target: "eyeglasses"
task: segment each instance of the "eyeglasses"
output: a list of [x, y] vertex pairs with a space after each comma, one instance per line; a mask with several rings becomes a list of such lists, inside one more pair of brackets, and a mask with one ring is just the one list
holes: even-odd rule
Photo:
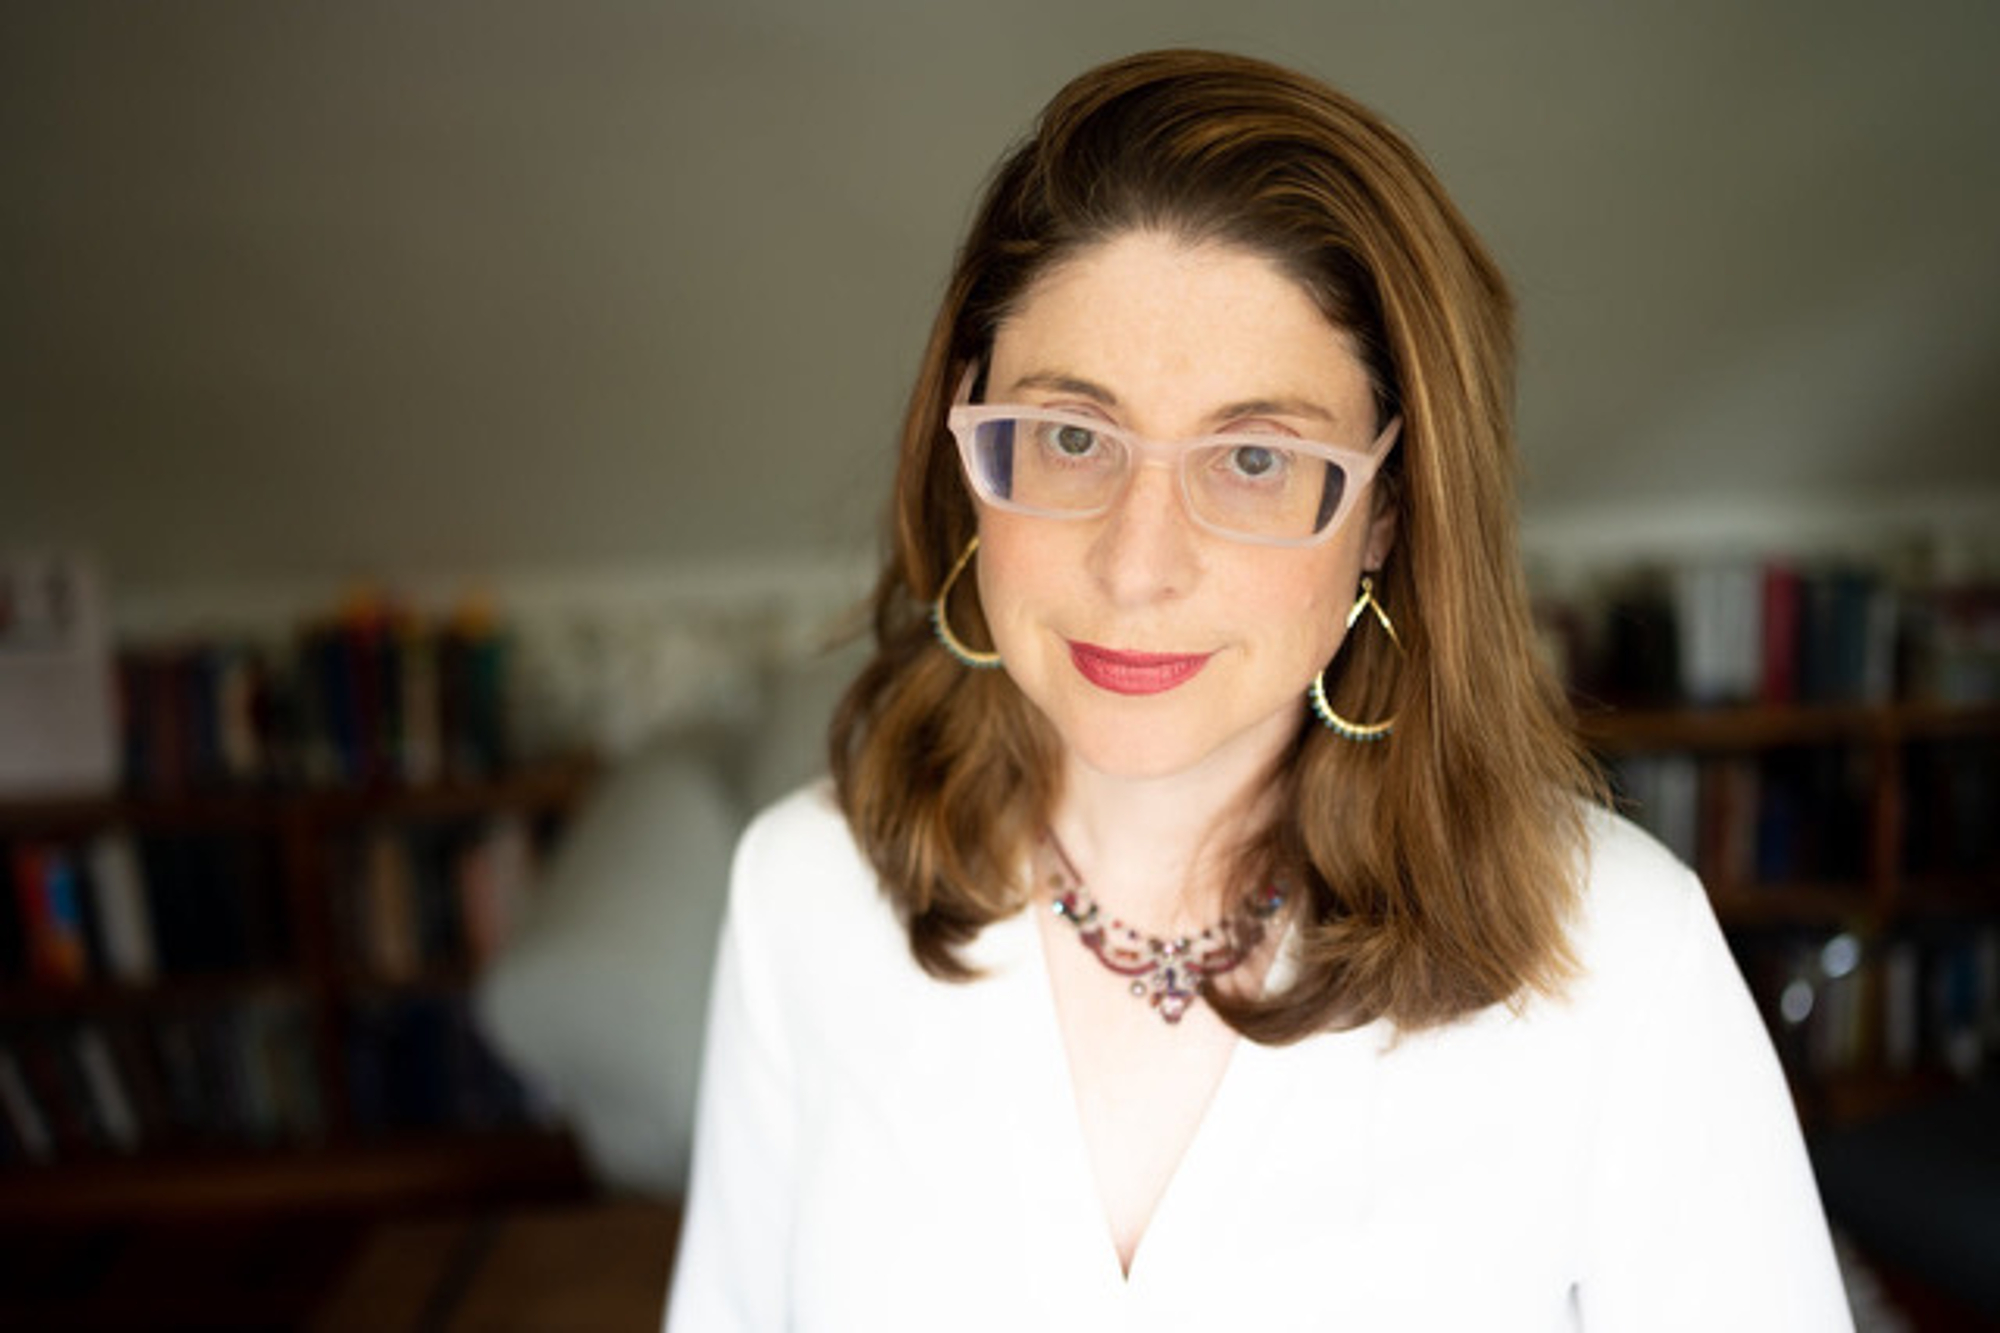
[[1082, 413], [1014, 406], [961, 404], [950, 409], [947, 419], [972, 488], [981, 501], [1004, 511], [1058, 519], [1086, 519], [1106, 513], [1124, 492], [1137, 468], [1149, 462], [1176, 467], [1188, 513], [1204, 528], [1228, 539], [1274, 546], [1311, 546], [1334, 533], [1372, 480], [1400, 434], [1401, 418], [1394, 418], [1365, 450], [1272, 434], [1227, 433], [1174, 442], [1149, 440]]

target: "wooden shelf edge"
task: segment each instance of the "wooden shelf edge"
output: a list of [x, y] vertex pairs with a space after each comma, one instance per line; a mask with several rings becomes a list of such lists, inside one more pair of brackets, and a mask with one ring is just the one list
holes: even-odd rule
[[288, 813], [335, 821], [378, 815], [401, 817], [447, 817], [514, 804], [531, 810], [564, 809], [577, 803], [601, 772], [601, 766], [588, 756], [535, 763], [488, 778], [449, 779], [423, 785], [294, 786], [272, 788], [113, 793], [67, 796], [7, 796], [0, 799], [0, 833], [46, 833], [124, 824], [138, 828], [261, 827]]
[[1717, 918], [1727, 928], [1777, 927], [1800, 924], [1844, 927], [1872, 923], [1882, 915], [1878, 899], [1866, 888], [1849, 884], [1831, 885], [1791, 884], [1754, 886], [1710, 885], [1709, 893]]
[[1939, 1099], [1963, 1083], [1940, 1069], [1924, 1068], [1901, 1073], [1878, 1071], [1846, 1071], [1832, 1074], [1794, 1073], [1792, 1079], [1795, 1105], [1804, 1124], [1814, 1133], [1859, 1124]]
[[240, 1003], [247, 998], [261, 996], [306, 997], [311, 990], [311, 981], [292, 971], [272, 966], [235, 972], [165, 977], [143, 983], [91, 980], [75, 984], [46, 983], [9, 978], [0, 982], [0, 1020], [69, 1018], [122, 1013], [156, 1013], [162, 1010]]
[[1754, 750], [1773, 746], [1873, 739], [1891, 741], [2000, 733], [2000, 704], [1954, 704], [1905, 702], [1889, 704], [1835, 704], [1691, 706], [1620, 709], [1588, 704], [1578, 706], [1577, 725], [1585, 742], [1601, 752]]
[[148, 1220], [197, 1217], [406, 1212], [492, 1200], [572, 1199], [589, 1193], [589, 1179], [576, 1144], [566, 1133], [532, 1130], [441, 1132], [367, 1143], [300, 1148], [81, 1161], [9, 1169], [0, 1174], [0, 1225]]

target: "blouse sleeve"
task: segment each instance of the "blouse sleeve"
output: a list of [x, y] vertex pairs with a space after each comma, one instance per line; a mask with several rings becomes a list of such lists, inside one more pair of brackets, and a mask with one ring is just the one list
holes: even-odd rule
[[797, 1122], [792, 1055], [787, 1044], [770, 948], [772, 932], [760, 926], [758, 886], [768, 881], [755, 825], [737, 851], [712, 988], [686, 1213], [666, 1314], [666, 1333], [748, 1333], [785, 1327]]
[[1813, 1176], [1785, 1081], [1764, 1027], [1699, 884], [1691, 883], [1681, 899], [1677, 930], [1662, 931], [1656, 988], [1614, 1051], [1591, 1187], [1589, 1266], [1577, 1294], [1586, 1330], [1754, 1330], [1759, 1333], [1851, 1331], [1852, 1323]]

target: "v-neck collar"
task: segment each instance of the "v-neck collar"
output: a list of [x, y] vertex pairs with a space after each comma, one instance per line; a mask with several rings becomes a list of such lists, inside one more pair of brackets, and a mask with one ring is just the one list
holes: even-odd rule
[[[966, 956], [983, 978], [908, 1012], [917, 1021], [882, 1102], [911, 1151], [939, 1161], [967, 1152], [977, 1155], [953, 1190], [992, 1190], [993, 1211], [971, 1231], [995, 1262], [1021, 1274], [1018, 1321], [1045, 1327], [1133, 1328], [1202, 1294], [1186, 1284], [1219, 1261], [1255, 1272], [1264, 1240], [1243, 1231], [1237, 1212], [1244, 1200], [1281, 1197], [1297, 1172], [1297, 1153], [1340, 1153], [1332, 1145], [1364, 1141], [1366, 1122], [1380, 1111], [1371, 1092], [1374, 1037], [1365, 1029], [1270, 1048], [1239, 1038], [1139, 1240], [1129, 1272], [1122, 1270], [1090, 1161], [1041, 934], [1031, 906], [981, 931]], [[1342, 1190], [1321, 1205], [1343, 1213], [1365, 1208], [1374, 1186], [1369, 1164], [1342, 1158]], [[990, 1127], [974, 1141], [963, 1137], [968, 1123]], [[1327, 1083], [1327, 1096], [1302, 1090], [1305, 1082]], [[1302, 1121], [1301, 1097], [1315, 1104]]]
[[1148, 1285], [1150, 1273], [1171, 1262], [1157, 1257], [1163, 1249], [1171, 1254], [1183, 1209], [1200, 1206], [1186, 1199], [1201, 1196], [1214, 1153], [1211, 1141], [1229, 1134], [1228, 1123], [1244, 1098], [1240, 1085], [1264, 1082], [1273, 1071], [1268, 1051], [1239, 1036], [1233, 1039], [1224, 1066], [1135, 1246], [1129, 1271], [1121, 1265], [1087, 1148], [1067, 1044], [1061, 1028], [1045, 941], [1032, 905], [1003, 924], [1011, 938], [1002, 942], [1012, 964], [1010, 982], [1023, 990], [1018, 1018], [1026, 1019], [1023, 1052], [1034, 1068], [1024, 1071], [1025, 1085], [1042, 1090], [1033, 1119], [1042, 1129], [1036, 1139], [1017, 1139], [1017, 1149], [1032, 1159], [1021, 1162], [1018, 1178], [1039, 1196], [1034, 1201], [1087, 1219], [1092, 1284], [1123, 1293]]

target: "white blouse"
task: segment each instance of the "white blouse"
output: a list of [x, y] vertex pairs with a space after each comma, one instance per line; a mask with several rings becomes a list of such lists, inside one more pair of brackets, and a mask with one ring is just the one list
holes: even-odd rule
[[1815, 1187], [1779, 1066], [1697, 880], [1647, 837], [1612, 815], [1593, 815], [1590, 877], [1572, 942], [1584, 969], [1562, 998], [1492, 1009], [1444, 1030], [1400, 1037], [1383, 1024], [1272, 1048], [1241, 1041], [1124, 1274], [1091, 1179], [1036, 925], [1025, 913], [987, 928], [969, 953], [986, 975], [960, 985], [927, 978], [824, 787], [765, 811], [739, 846], [712, 1000], [688, 1211], [666, 1322], [670, 1333], [1121, 1330], [1673, 1330], [1834, 1330], [1852, 1328]]

